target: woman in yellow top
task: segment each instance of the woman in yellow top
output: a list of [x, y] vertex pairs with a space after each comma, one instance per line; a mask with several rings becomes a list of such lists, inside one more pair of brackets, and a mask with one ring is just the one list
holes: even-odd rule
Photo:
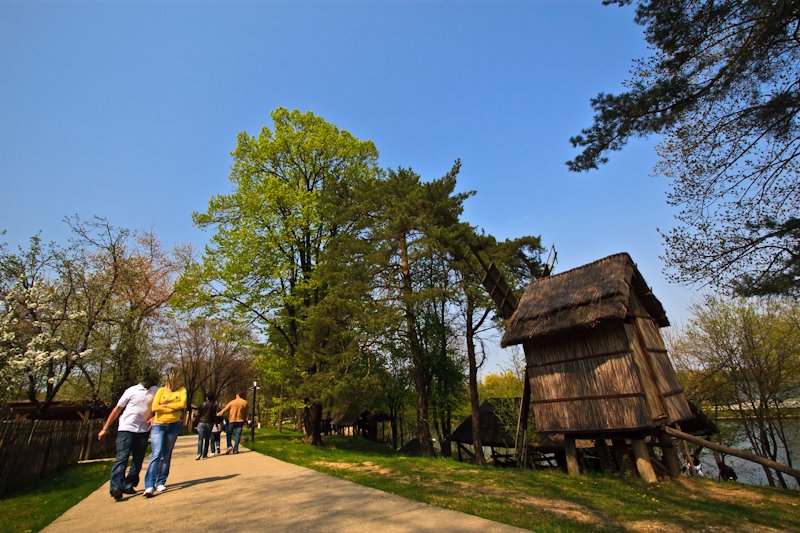
[[172, 452], [182, 424], [183, 413], [187, 403], [187, 392], [176, 376], [172, 376], [167, 379], [166, 385], [158, 389], [153, 400], [152, 409], [154, 416], [150, 439], [152, 451], [145, 477], [145, 487], [144, 496], [149, 498], [167, 490], [166, 482], [169, 472]]

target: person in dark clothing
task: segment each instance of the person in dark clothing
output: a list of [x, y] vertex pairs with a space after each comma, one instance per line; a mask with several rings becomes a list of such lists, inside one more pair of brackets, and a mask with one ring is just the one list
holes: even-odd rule
[[196, 459], [207, 458], [210, 441], [212, 427], [216, 420], [216, 416], [219, 406], [215, 400], [215, 395], [212, 393], [207, 393], [205, 402], [199, 408], [197, 418], [198, 444], [198, 451]]

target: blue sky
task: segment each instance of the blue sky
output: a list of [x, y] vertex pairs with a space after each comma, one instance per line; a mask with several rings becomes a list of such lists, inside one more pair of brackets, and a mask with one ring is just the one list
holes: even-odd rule
[[501, 239], [534, 233], [559, 250], [558, 272], [622, 251], [629, 251], [674, 324], [687, 321], [692, 290], [667, 283], [662, 270], [663, 245], [655, 228], [670, 228], [674, 211], [666, 205], [667, 179], [653, 176], [655, 139], [633, 141], [598, 172], [571, 174], [563, 163], [577, 154], [567, 139], [592, 123], [589, 99], [599, 92], [619, 92], [634, 60], [648, 52], [631, 8], [603, 7], [599, 0], [277, 1], [80, 1], [0, 0], [0, 227], [8, 231], [3, 240], [16, 247], [40, 230], [45, 240], [63, 241], [68, 231], [61, 219], [72, 214], [105, 216], [115, 225], [155, 232], [167, 246], [190, 242], [201, 249], [210, 235], [192, 226], [191, 212], [205, 210], [210, 196], [230, 191], [227, 178], [238, 131], [257, 132], [277, 106], [308, 110], [378, 146], [382, 167], [409, 166], [425, 178], [440, 177], [461, 157], [460, 189], [478, 191], [466, 206], [465, 219]]

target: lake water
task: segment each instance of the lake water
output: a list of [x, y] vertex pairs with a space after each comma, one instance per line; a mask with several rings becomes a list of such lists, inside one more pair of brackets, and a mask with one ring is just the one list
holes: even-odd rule
[[[734, 469], [738, 477], [738, 482], [756, 485], [768, 485], [767, 477], [761, 465], [732, 456], [725, 456], [725, 463]], [[786, 421], [786, 431], [793, 462], [796, 469], [800, 460], [800, 419], [794, 419]], [[712, 452], [705, 448], [701, 454], [701, 463], [703, 472], [706, 477], [718, 478], [718, 470]], [[734, 427], [738, 429], [736, 441], [731, 447], [736, 449], [750, 451], [750, 443], [738, 423], [731, 421], [719, 421], [718, 425], [726, 427]], [[784, 475], [787, 485], [794, 489], [798, 489], [798, 483], [792, 476]], [[778, 462], [787, 464], [785, 457], [780, 456]], [[694, 445], [690, 445], [690, 450], [694, 450]]]

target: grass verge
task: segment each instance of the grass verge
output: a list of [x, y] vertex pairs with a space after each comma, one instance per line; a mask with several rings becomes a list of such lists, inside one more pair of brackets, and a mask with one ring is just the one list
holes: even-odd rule
[[60, 470], [50, 477], [36, 482], [16, 492], [0, 497], [0, 532], [17, 533], [36, 532], [41, 530], [108, 480], [112, 463], [103, 461], [73, 465]]
[[322, 447], [307, 446], [299, 434], [265, 429], [258, 432], [255, 443], [246, 444], [256, 451], [344, 479], [423, 502], [479, 516], [530, 530], [546, 532], [593, 531], [800, 531], [800, 495], [796, 492], [726, 483], [703, 479], [686, 479], [676, 482], [646, 484], [635, 478], [597, 475], [568, 476], [559, 472], [534, 471], [488, 467], [482, 468], [452, 460], [407, 457], [360, 438], [329, 436]]

